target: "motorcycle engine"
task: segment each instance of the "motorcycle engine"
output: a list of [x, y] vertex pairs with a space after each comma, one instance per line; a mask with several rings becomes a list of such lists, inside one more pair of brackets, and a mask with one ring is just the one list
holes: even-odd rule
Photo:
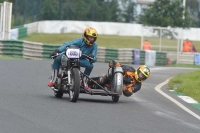
[[68, 59], [64, 54], [61, 59], [61, 65], [64, 67], [68, 66], [67, 65], [67, 61]]

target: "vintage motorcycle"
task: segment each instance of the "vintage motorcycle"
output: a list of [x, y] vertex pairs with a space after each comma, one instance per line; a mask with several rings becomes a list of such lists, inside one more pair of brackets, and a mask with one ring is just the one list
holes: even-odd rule
[[[111, 68], [108, 69], [108, 74], [112, 80], [111, 80], [109, 89], [104, 86], [100, 85], [96, 80], [96, 77], [91, 78], [83, 73], [82, 71], [81, 73], [79, 59], [81, 56], [85, 56], [88, 60], [94, 59], [87, 55], [82, 53], [79, 48], [73, 45], [66, 48], [66, 51], [63, 52], [56, 55], [57, 56], [63, 54], [63, 55], [61, 59], [61, 65], [59, 69], [58, 75], [54, 86], [52, 89], [54, 92], [55, 97], [60, 98], [62, 97], [64, 93], [69, 94], [70, 101], [73, 102], [77, 102], [79, 95], [79, 93], [83, 93], [92, 95], [111, 96], [113, 102], [118, 102], [119, 98], [122, 94], [123, 86], [123, 71], [121, 67], [117, 67]], [[90, 85], [91, 89], [92, 90], [88, 90], [87, 91], [85, 82], [82, 81], [86, 80], [87, 84], [94, 84], [98, 87], [93, 88]]]
[[66, 48], [66, 49], [67, 50], [62, 53], [57, 54], [56, 56], [63, 54], [63, 55], [61, 59], [61, 66], [60, 66], [56, 82], [55, 83], [54, 87], [52, 87], [55, 97], [61, 98], [62, 97], [64, 93], [68, 93], [71, 102], [75, 102], [78, 100], [80, 89], [80, 75], [79, 70], [80, 72], [80, 67], [79, 58], [81, 57], [81, 53], [80, 49], [75, 46], [71, 46]]

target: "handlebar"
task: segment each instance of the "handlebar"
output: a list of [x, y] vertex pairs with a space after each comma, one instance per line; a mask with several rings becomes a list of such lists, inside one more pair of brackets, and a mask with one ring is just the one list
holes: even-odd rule
[[65, 53], [65, 51], [63, 52], [55, 54], [57, 55], [51, 56], [51, 58], [52, 58], [56, 57], [64, 53]]
[[[83, 55], [87, 58], [91, 60], [95, 59], [91, 57], [86, 54], [81, 54]], [[57, 57], [58, 56], [66, 52], [64, 51], [65, 52], [58, 53], [54, 56], [51, 56], [51, 58]]]

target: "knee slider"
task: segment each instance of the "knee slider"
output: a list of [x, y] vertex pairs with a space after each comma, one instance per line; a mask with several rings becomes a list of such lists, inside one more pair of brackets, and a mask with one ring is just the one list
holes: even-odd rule
[[130, 97], [133, 93], [127, 90], [123, 90], [123, 95], [127, 97]]

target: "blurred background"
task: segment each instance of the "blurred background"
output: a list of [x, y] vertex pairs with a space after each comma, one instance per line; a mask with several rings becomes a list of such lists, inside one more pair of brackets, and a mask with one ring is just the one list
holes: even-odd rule
[[[135, 23], [144, 24], [140, 17], [143, 13], [143, 9], [147, 8], [151, 4], [156, 0], [0, 0], [0, 3], [3, 3], [4, 1], [13, 2], [12, 21], [12, 27], [29, 23], [42, 20], [76, 20], [89, 21], [118, 22], [131, 23]], [[200, 27], [200, 0], [177, 0], [184, 6], [188, 13], [189, 18], [193, 19], [195, 23], [189, 26], [191, 27]], [[171, 0], [174, 1], [176, 0]]]

